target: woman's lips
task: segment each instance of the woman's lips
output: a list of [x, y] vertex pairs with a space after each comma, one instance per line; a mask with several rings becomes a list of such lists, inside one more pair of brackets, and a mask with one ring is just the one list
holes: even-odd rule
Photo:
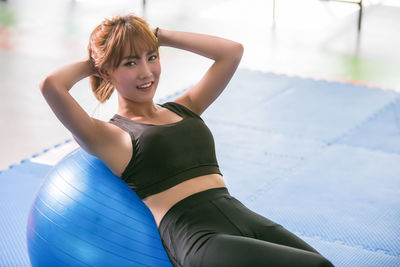
[[154, 82], [149, 82], [144, 84], [143, 84], [136, 87], [138, 89], [142, 91], [144, 91], [149, 90], [152, 86]]

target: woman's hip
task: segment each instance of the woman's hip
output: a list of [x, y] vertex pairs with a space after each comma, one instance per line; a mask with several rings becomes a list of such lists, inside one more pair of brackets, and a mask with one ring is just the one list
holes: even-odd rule
[[159, 230], [164, 245], [168, 254], [173, 262], [183, 262], [186, 257], [195, 253], [201, 248], [214, 236], [218, 234], [223, 234], [256, 238], [258, 231], [264, 231], [265, 228], [273, 228], [279, 225], [251, 211], [235, 198], [231, 196], [226, 188], [214, 188], [194, 194], [182, 200], [176, 204], [169, 210], [160, 223]]

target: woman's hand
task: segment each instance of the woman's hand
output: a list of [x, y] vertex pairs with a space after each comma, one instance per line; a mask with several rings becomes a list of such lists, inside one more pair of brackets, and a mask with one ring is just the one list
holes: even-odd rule
[[93, 61], [89, 58], [86, 60], [90, 67], [91, 71], [89, 76], [95, 76], [101, 78], [102, 78], [98, 70], [95, 66]]

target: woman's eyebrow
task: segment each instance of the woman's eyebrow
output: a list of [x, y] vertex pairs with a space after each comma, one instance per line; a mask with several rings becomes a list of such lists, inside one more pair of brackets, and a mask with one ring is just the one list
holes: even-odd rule
[[[141, 57], [136, 55], [128, 55], [130, 56], [126, 56], [122, 58], [123, 60], [126, 59], [141, 59]], [[148, 56], [156, 52], [157, 51], [154, 50], [147, 52], [147, 56]]]
[[123, 60], [126, 59], [140, 59], [140, 57], [135, 55], [128, 55], [130, 56], [126, 56], [122, 58]]

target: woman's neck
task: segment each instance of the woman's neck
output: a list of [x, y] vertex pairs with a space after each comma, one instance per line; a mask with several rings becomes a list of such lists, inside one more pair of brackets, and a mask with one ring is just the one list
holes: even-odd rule
[[153, 100], [146, 102], [135, 102], [128, 100], [119, 98], [118, 109], [117, 113], [122, 116], [130, 118], [152, 118], [159, 112], [160, 108], [153, 101]]

